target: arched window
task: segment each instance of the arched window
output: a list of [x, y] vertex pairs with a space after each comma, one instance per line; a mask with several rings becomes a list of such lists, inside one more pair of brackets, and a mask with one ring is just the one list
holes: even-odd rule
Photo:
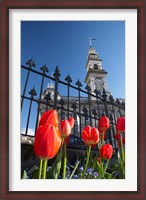
[[98, 71], [99, 67], [97, 64], [96, 64], [94, 64], [94, 69], [97, 69]]

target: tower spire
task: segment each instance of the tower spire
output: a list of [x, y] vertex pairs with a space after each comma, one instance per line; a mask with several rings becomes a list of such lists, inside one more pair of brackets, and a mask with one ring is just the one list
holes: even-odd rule
[[92, 40], [97, 40], [95, 38], [91, 37], [89, 37], [90, 49], [92, 46]]
[[92, 47], [92, 40], [95, 40], [95, 38], [91, 38], [91, 36], [89, 39], [90, 43], [90, 47], [88, 51], [88, 55], [87, 62], [86, 66], [87, 72], [85, 79], [85, 83], [91, 88], [91, 92], [93, 92], [94, 94], [95, 89], [99, 91], [100, 91], [101, 94], [104, 88], [107, 91], [106, 77], [107, 73], [103, 68], [102, 65], [102, 61], [99, 57], [98, 53], [97, 53], [95, 48]]

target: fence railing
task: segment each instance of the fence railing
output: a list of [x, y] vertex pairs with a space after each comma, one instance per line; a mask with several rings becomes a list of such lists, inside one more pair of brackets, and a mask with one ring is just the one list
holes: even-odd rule
[[[75, 119], [75, 125], [72, 134], [76, 135], [81, 138], [81, 129], [87, 125], [97, 127], [99, 118], [103, 115], [109, 116], [111, 126], [107, 133], [106, 141], [109, 142], [116, 147], [116, 142], [114, 138], [116, 121], [118, 117], [125, 114], [125, 102], [118, 99], [115, 99], [104, 90], [101, 94], [97, 89], [93, 93], [88, 85], [83, 90], [82, 84], [78, 79], [74, 86], [72, 83], [72, 79], [70, 75], [67, 75], [64, 81], [60, 80], [60, 72], [58, 67], [56, 67], [53, 77], [48, 75], [48, 69], [46, 65], [40, 68], [41, 71], [35, 70], [35, 64], [32, 58], [26, 63], [28, 66], [21, 65], [21, 72], [24, 71], [26, 72], [26, 76], [25, 81], [23, 78], [23, 85], [21, 97], [21, 109], [22, 113], [21, 120], [21, 126], [23, 130], [21, 130], [21, 135], [34, 137], [38, 124], [39, 118], [44, 111], [51, 109], [57, 109], [58, 111], [60, 121], [65, 118], [69, 118], [72, 115]], [[61, 86], [65, 87], [66, 92], [67, 96], [61, 95]], [[76, 96], [71, 96], [71, 89], [77, 92]], [[36, 82], [37, 86], [33, 85], [33, 76], [37, 76], [34, 82]], [[50, 87], [44, 89], [46, 83], [48, 83], [51, 82]], [[38, 77], [40, 81], [38, 86], [37, 79]], [[29, 129], [33, 130], [30, 135]], [[34, 87], [29, 88], [31, 84]], [[23, 76], [23, 73], [20, 74]]]

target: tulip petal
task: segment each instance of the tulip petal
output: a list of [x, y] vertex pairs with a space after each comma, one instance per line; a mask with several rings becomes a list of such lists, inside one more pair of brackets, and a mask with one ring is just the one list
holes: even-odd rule
[[39, 127], [36, 133], [34, 144], [34, 151], [35, 155], [43, 159], [49, 159], [54, 157], [57, 153], [60, 147], [61, 143], [61, 139], [60, 135], [58, 131], [55, 127], [50, 124], [45, 124], [47, 125], [41, 126]]
[[91, 139], [93, 139], [93, 141], [97, 143], [99, 140], [99, 133], [97, 129], [96, 128], [92, 128], [91, 131]]
[[117, 120], [116, 129], [118, 132], [125, 132], [125, 118], [123, 117], [119, 117]]
[[50, 110], [48, 111], [43, 113], [43, 116], [42, 114], [39, 124], [40, 127], [41, 125], [44, 126], [47, 122], [47, 124], [51, 124], [55, 126], [56, 128], [58, 125], [58, 115], [56, 110]]
[[98, 124], [98, 128], [102, 131], [106, 131], [110, 126], [109, 118], [105, 117], [107, 116], [103, 116], [99, 119]]
[[86, 145], [93, 145], [97, 144], [97, 143], [99, 140], [99, 131], [95, 128], [90, 127], [92, 126], [86, 126], [82, 131], [82, 138]]
[[71, 131], [70, 122], [69, 124], [68, 120], [63, 120], [60, 124], [60, 129], [62, 138], [63, 137], [68, 137], [70, 135]]
[[100, 149], [100, 156], [103, 158], [108, 160], [111, 159], [111, 158], [113, 154], [113, 149], [112, 145], [108, 144], [104, 144]]
[[70, 124], [71, 130], [73, 128], [75, 121], [73, 117], [72, 117], [68, 119], [68, 121]]

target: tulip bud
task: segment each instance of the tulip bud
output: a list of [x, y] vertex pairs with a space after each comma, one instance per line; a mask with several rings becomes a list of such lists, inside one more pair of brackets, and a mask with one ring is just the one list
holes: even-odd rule
[[113, 154], [113, 147], [109, 144], [104, 144], [100, 149], [100, 156], [103, 158], [108, 160], [111, 159], [111, 158]]
[[98, 143], [99, 139], [99, 134], [98, 129], [94, 128], [93, 128], [90, 126], [86, 126], [82, 131], [82, 138], [86, 145], [94, 145]]
[[105, 130], [109, 129], [110, 125], [109, 118], [105, 117], [107, 116], [102, 116], [99, 120], [98, 124], [98, 128], [102, 131], [107, 131]]
[[119, 117], [117, 120], [116, 128], [117, 132], [124, 132], [125, 130], [125, 118], [123, 117]]
[[68, 120], [63, 120], [60, 124], [61, 137], [64, 137], [65, 138], [69, 136], [71, 132], [71, 128], [70, 124]]

